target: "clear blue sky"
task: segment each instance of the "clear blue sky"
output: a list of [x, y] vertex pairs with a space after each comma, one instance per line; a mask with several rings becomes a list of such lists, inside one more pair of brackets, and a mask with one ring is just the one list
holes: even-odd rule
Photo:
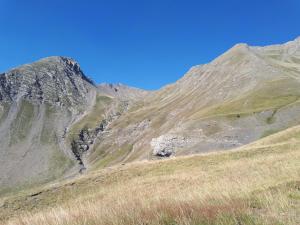
[[300, 35], [300, 0], [294, 0], [202, 0], [58, 0], [0, 0], [0, 71], [4, 72], [11, 67], [34, 61], [40, 58], [56, 55], [69, 56], [78, 60], [87, 75], [94, 79], [97, 83], [106, 82], [114, 83], [119, 82], [146, 89], [156, 89], [181, 77], [191, 66], [208, 62], [238, 42], [245, 42], [251, 45], [262, 45], [285, 42], [293, 39]]

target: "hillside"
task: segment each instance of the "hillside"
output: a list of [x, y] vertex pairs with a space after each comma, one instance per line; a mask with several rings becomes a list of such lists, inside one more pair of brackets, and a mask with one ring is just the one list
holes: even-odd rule
[[[4, 224], [12, 225], [16, 224], [31, 225], [45, 224], [49, 225], [84, 224], [162, 224], [166, 225], [175, 224], [244, 224], [248, 225], [277, 224], [294, 225], [299, 224], [300, 212], [300, 164], [299, 137], [300, 127], [296, 126], [235, 150], [226, 152], [180, 157], [162, 161], [146, 161], [116, 166], [93, 172], [77, 178], [22, 192], [14, 196], [3, 198], [0, 202], [0, 217]], [[3, 222], [10, 218], [9, 222]]]
[[101, 126], [101, 122], [107, 114], [112, 121], [123, 109], [119, 109], [121, 104], [123, 108], [129, 104], [109, 96], [100, 93], [98, 89], [89, 78], [85, 76], [77, 62], [71, 58], [61, 57], [49, 57], [33, 63], [21, 66], [0, 75], [0, 193], [3, 193], [48, 182], [63, 177], [74, 176], [85, 169], [83, 154], [87, 149], [85, 145], [85, 140], [81, 140], [82, 133], [87, 129]]
[[101, 95], [105, 95], [113, 97], [127, 101], [129, 100], [134, 101], [140, 100], [146, 96], [149, 95], [149, 92], [144, 90], [127, 86], [123, 84], [111, 84], [103, 83], [97, 86], [98, 89], [98, 93]]
[[285, 44], [265, 47], [252, 47], [245, 44], [238, 44], [210, 63], [191, 68], [184, 77], [177, 82], [145, 96], [142, 100], [138, 101], [123, 115], [112, 123], [108, 132], [95, 143], [94, 148], [90, 151], [89, 162], [93, 168], [99, 168], [118, 163], [140, 160], [199, 153], [235, 148], [249, 143], [292, 126], [299, 124], [300, 68], [300, 38]]
[[[262, 145], [260, 141], [269, 140], [267, 136], [277, 133], [283, 131], [288, 132], [290, 128], [294, 133], [300, 123], [300, 88], [300, 38], [284, 44], [262, 47], [252, 47], [245, 44], [236, 45], [208, 64], [193, 67], [179, 80], [156, 91], [149, 92], [119, 84], [113, 85], [107, 84], [95, 85], [84, 73], [76, 61], [66, 57], [49, 57], [36, 62], [18, 67], [0, 75], [0, 196], [5, 196], [55, 181], [59, 183], [78, 177], [89, 180], [93, 173], [109, 174], [111, 168], [119, 174], [119, 169], [127, 168], [127, 164], [141, 166], [137, 170], [148, 171], [147, 166], [160, 165], [161, 162], [150, 162], [161, 159], [228, 150], [235, 148], [257, 152], [261, 161], [266, 153], [275, 158], [283, 156], [294, 162], [293, 169], [297, 172], [298, 168], [291, 155], [298, 156], [297, 134], [287, 142], [275, 144], [274, 138], [267, 144]], [[261, 176], [267, 180], [268, 175], [275, 176], [278, 171], [269, 171], [261, 165], [257, 164], [266, 174]], [[189, 165], [189, 160], [202, 160], [202, 156], [185, 159], [183, 165]], [[4, 205], [4, 217], [14, 211]], [[287, 179], [280, 173], [275, 183]], [[83, 183], [81, 189], [89, 188], [88, 183]], [[235, 158], [238, 153], [229, 153], [231, 157]], [[169, 166], [174, 159], [163, 163]], [[290, 182], [298, 182], [296, 175]], [[70, 194], [64, 189], [64, 198]], [[277, 186], [270, 180], [269, 186]], [[269, 165], [277, 164], [270, 159]], [[145, 162], [145, 168], [138, 162]], [[166, 180], [172, 177], [168, 174]], [[249, 165], [244, 168], [253, 168]]]
[[90, 107], [93, 97], [96, 93], [93, 89], [93, 85], [89, 79], [87, 79], [76, 62], [71, 59], [62, 57], [49, 57], [34, 63], [22, 66], [0, 75], [0, 113], [1, 117], [0, 124], [0, 141], [1, 145], [0, 150], [0, 191], [4, 191], [13, 187], [18, 187], [34, 185], [34, 183], [47, 182], [63, 175], [67, 170], [73, 166], [72, 156], [66, 149], [63, 142], [63, 137], [65, 132], [65, 128], [83, 111], [85, 107]]

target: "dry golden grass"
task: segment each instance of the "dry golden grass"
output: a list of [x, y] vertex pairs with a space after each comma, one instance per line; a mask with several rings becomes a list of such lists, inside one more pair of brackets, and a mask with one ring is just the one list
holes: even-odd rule
[[[36, 194], [23, 194], [5, 201], [2, 213], [3, 224], [14, 225], [18, 224], [25, 225], [93, 225], [110, 224], [114, 225], [129, 224], [164, 224], [168, 225], [182, 224], [186, 225], [209, 224], [237, 225], [242, 224], [288, 224], [295, 225], [300, 224], [300, 143], [298, 138], [299, 128], [295, 127], [234, 151], [176, 158], [167, 160], [152, 162], [141, 162], [100, 170], [64, 183], [57, 184], [40, 190], [35, 190]], [[9, 219], [4, 215], [11, 215]]]

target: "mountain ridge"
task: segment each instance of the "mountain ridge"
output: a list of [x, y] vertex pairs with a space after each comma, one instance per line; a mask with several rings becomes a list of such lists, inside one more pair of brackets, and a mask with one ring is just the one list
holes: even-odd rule
[[[3, 161], [0, 165], [0, 184], [7, 189], [13, 186], [34, 185], [67, 176], [73, 176], [81, 172], [141, 160], [148, 160], [236, 148], [250, 143], [270, 134], [286, 129], [292, 126], [300, 124], [300, 120], [297, 115], [300, 111], [300, 57], [299, 38], [285, 44], [262, 47], [252, 47], [245, 44], [237, 44], [216, 59], [209, 63], [192, 67], [180, 80], [155, 91], [147, 91], [120, 84], [95, 84], [85, 75], [76, 61], [68, 57], [47, 57], [36, 62], [18, 67], [0, 75], [0, 150], [0, 157]], [[20, 164], [25, 170], [18, 171]]]

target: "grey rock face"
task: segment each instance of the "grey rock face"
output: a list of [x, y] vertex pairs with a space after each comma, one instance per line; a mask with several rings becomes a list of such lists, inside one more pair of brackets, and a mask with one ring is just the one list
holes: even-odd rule
[[18, 67], [0, 75], [0, 177], [0, 192], [7, 188], [30, 185], [51, 180], [63, 175], [72, 168], [78, 166], [74, 163], [75, 159], [70, 147], [66, 144], [65, 139], [67, 128], [89, 108], [93, 105], [96, 93], [96, 88], [90, 80], [82, 72], [78, 63], [72, 59], [64, 57], [49, 57], [36, 62]]
[[102, 120], [96, 128], [92, 130], [92, 129], [83, 128], [78, 135], [78, 138], [73, 140], [71, 144], [71, 147], [72, 151], [79, 163], [84, 168], [85, 168], [82, 156], [90, 149], [90, 145], [92, 145], [94, 143], [95, 139], [97, 136], [98, 135], [105, 130], [108, 125], [108, 121], [104, 119], [105, 120]]
[[184, 137], [176, 135], [171, 134], [168, 134], [160, 136], [157, 138], [153, 138], [151, 142], [151, 145], [153, 149], [153, 155], [161, 157], [168, 157], [174, 154], [176, 150], [176, 149], [186, 147], [188, 147], [189, 143], [188, 139]]
[[93, 83], [83, 74], [77, 62], [70, 58], [62, 57], [49, 57], [34, 63], [21, 66], [6, 73], [0, 75], [0, 101], [10, 102], [15, 101], [21, 98], [27, 99], [31, 101], [42, 103], [46, 102], [52, 105], [68, 106], [76, 106], [85, 101], [86, 95]]

